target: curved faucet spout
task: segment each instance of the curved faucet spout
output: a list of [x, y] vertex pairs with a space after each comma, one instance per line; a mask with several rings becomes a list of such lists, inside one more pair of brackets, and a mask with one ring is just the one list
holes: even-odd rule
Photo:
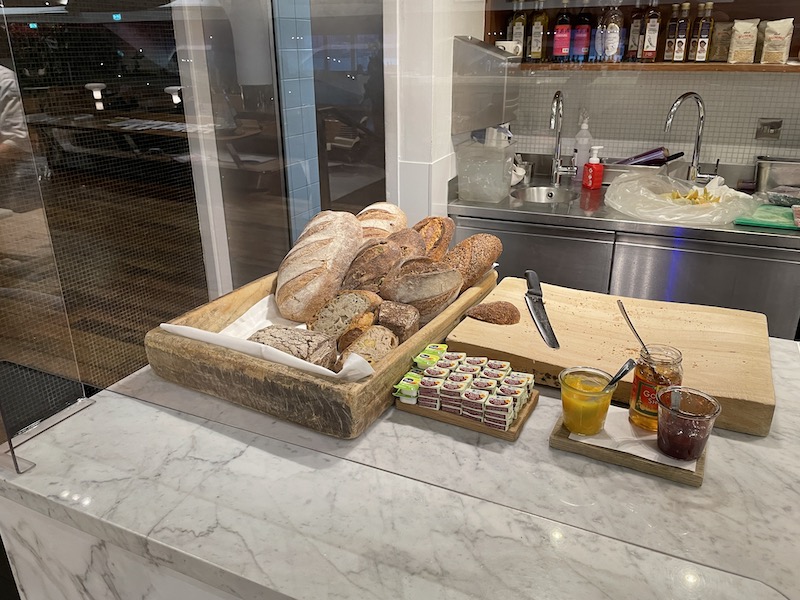
[[562, 129], [563, 117], [563, 103], [564, 97], [562, 91], [557, 91], [554, 96], [551, 107], [550, 128], [556, 131], [555, 146], [553, 156], [551, 178], [551, 182], [554, 187], [559, 187], [561, 182], [561, 176], [566, 174], [573, 176], [577, 173], [577, 169], [575, 165], [569, 166], [562, 166], [561, 161]]
[[688, 179], [692, 181], [697, 181], [706, 176], [701, 175], [699, 169], [700, 155], [705, 118], [705, 104], [701, 96], [695, 92], [687, 92], [676, 99], [669, 111], [666, 120], [664, 130], [666, 132], [670, 132], [673, 120], [677, 111], [685, 100], [694, 99], [698, 109], [698, 118], [695, 141], [692, 159], [688, 174]]

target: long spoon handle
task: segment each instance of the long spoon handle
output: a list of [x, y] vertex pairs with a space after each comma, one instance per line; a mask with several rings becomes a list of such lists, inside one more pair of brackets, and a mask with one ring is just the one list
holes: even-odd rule
[[630, 329], [647, 354], [647, 348], [645, 344], [640, 336], [636, 330], [626, 310], [622, 301], [618, 299], [617, 302], [620, 311], [622, 315]]

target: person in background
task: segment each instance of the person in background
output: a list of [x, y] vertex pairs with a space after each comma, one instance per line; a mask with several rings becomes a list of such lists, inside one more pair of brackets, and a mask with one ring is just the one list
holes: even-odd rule
[[30, 202], [31, 195], [30, 182], [21, 180], [20, 171], [30, 159], [30, 146], [27, 127], [20, 94], [15, 73], [0, 64], [0, 207], [22, 212], [37, 207]]

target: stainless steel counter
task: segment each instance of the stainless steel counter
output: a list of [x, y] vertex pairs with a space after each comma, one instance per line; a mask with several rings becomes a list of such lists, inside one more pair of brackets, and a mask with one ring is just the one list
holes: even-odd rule
[[512, 197], [497, 204], [450, 202], [448, 212], [456, 222], [456, 241], [478, 232], [493, 233], [503, 240], [504, 250], [499, 269], [501, 276], [521, 276], [526, 268], [536, 269], [543, 281], [557, 285], [633, 297], [720, 306], [757, 312], [767, 315], [771, 335], [796, 340], [800, 331], [800, 231], [736, 226], [694, 226], [637, 221], [604, 205], [604, 190], [582, 190], [575, 201], [550, 204], [524, 203]]

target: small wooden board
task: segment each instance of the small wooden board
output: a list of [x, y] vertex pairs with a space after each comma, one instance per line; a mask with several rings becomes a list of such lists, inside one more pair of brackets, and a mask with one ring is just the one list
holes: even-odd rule
[[697, 462], [695, 472], [668, 465], [651, 461], [641, 457], [617, 450], [599, 447], [569, 439], [570, 432], [563, 424], [563, 416], [559, 418], [549, 438], [549, 446], [555, 448], [631, 469], [661, 477], [673, 481], [695, 487], [700, 487], [703, 483], [707, 447]]
[[[715, 424], [716, 428], [763, 436], [768, 435], [775, 410], [775, 401], [766, 316], [762, 314], [716, 307], [629, 298], [624, 298], [625, 307], [638, 330], [646, 342], [665, 344], [678, 348], [683, 353], [684, 385], [702, 390], [714, 396], [722, 404], [722, 412]], [[638, 357], [640, 349], [618, 310], [615, 296], [541, 284], [547, 313], [561, 347], [557, 350], [548, 347], [543, 341], [532, 320], [524, 299], [527, 286], [523, 279], [506, 277], [484, 301], [488, 302], [502, 300], [517, 305], [522, 320], [516, 325], [496, 325], [469, 318], [464, 319], [448, 336], [446, 342], [453, 351], [510, 361], [515, 370], [535, 373], [537, 384], [558, 387], [558, 374], [565, 367], [592, 366], [613, 374], [628, 358]], [[615, 400], [628, 402], [633, 374], [629, 373], [618, 385], [614, 395]]]
[[396, 400], [395, 405], [396, 409], [478, 432], [512, 442], [517, 440], [526, 421], [538, 403], [539, 395], [538, 390], [533, 390], [530, 398], [510, 428], [506, 431], [498, 430], [455, 414], [423, 407], [417, 405], [406, 404]]

